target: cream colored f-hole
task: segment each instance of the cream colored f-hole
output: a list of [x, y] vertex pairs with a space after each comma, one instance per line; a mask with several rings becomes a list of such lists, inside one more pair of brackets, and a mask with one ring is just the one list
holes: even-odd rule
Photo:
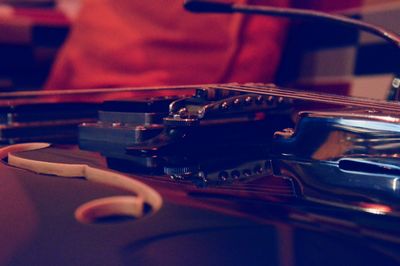
[[72, 164], [48, 162], [22, 158], [14, 154], [17, 152], [42, 149], [51, 146], [47, 143], [25, 143], [12, 145], [0, 148], [0, 159], [8, 158], [8, 164], [23, 169], [32, 171], [41, 174], [46, 174], [64, 177], [83, 177], [89, 181], [99, 183], [126, 191], [132, 192], [133, 196], [117, 196], [102, 198], [90, 201], [78, 207], [75, 212], [75, 216], [77, 220], [83, 223], [91, 223], [99, 219], [114, 216], [131, 216], [137, 218], [143, 216], [145, 212], [144, 208], [145, 204], [149, 205], [154, 213], [162, 207], [162, 199], [159, 193], [147, 185], [128, 176], [107, 170], [97, 168], [83, 164]]

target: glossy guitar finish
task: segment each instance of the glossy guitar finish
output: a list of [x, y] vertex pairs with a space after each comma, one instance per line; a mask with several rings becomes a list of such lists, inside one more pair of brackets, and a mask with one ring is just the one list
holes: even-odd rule
[[[20, 265], [34, 264], [47, 265], [95, 264], [100, 265], [206, 265], [210, 264], [251, 265], [361, 265], [372, 264], [395, 265], [400, 263], [397, 251], [400, 247], [399, 214], [397, 183], [398, 103], [392, 103], [387, 106], [378, 101], [285, 90], [270, 85], [250, 84], [226, 84], [198, 87], [204, 94], [197, 107], [183, 111], [184, 105], [172, 109], [162, 126], [162, 135], [172, 129], [192, 135], [185, 140], [175, 134], [174, 139], [157, 137], [161, 147], [181, 147], [180, 149], [160, 150], [145, 156], [132, 153], [134, 145], [122, 141], [117, 144], [90, 146], [92, 150], [98, 147], [108, 158], [73, 147], [52, 147], [28, 151], [17, 151], [13, 145], [2, 150], [5, 154], [8, 149], [14, 150], [1, 165], [1, 209], [9, 215], [1, 217], [1, 244], [7, 247], [1, 251], [1, 264]], [[148, 204], [146, 198], [135, 186], [131, 189], [129, 180], [142, 185], [161, 196], [162, 204]], [[331, 103], [335, 101], [335, 108], [345, 107], [336, 112], [331, 109], [305, 111], [296, 116], [304, 103]], [[136, 150], [150, 150], [155, 141], [148, 137], [135, 140]], [[64, 175], [67, 168], [78, 170], [74, 178], [55, 176]], [[207, 134], [209, 141], [195, 143], [196, 139]], [[240, 131], [247, 128], [261, 130], [240, 135]], [[228, 138], [213, 134], [235, 132]], [[115, 183], [120, 177], [127, 182], [122, 186]], [[230, 144], [241, 139], [247, 140], [235, 146]], [[130, 172], [123, 175], [108, 168]], [[138, 165], [149, 166], [150, 171], [144, 171]], [[114, 147], [112, 153], [104, 153], [110, 146]], [[133, 197], [133, 201], [124, 201], [125, 197]], [[111, 197], [117, 201], [102, 201]], [[217, 95], [221, 90], [230, 92]], [[118, 220], [113, 215], [124, 216]], [[105, 180], [111, 182], [89, 182]], [[247, 110], [241, 112], [241, 105]]]
[[[18, 208], [10, 209], [8, 218], [16, 222], [2, 223], [2, 237], [8, 232], [19, 232], [11, 239], [2, 239], [2, 243], [8, 243], [7, 253], [3, 251], [2, 264], [21, 265], [31, 264], [50, 265], [92, 264], [101, 265], [172, 265], [181, 264], [202, 265], [206, 264], [259, 265], [319, 265], [323, 263], [329, 265], [364, 265], [368, 263], [382, 263], [395, 266], [400, 260], [397, 253], [400, 242], [398, 235], [397, 219], [369, 213], [357, 212], [298, 201], [292, 197], [275, 195], [267, 200], [260, 200], [248, 194], [237, 194], [234, 188], [224, 194], [224, 189], [217, 187], [205, 189], [196, 187], [190, 182], [168, 180], [163, 177], [131, 177], [146, 183], [162, 194], [163, 204], [159, 210], [140, 219], [115, 222], [108, 221], [92, 224], [82, 224], [75, 219], [74, 213], [79, 206], [92, 199], [105, 196], [126, 195], [126, 192], [83, 180], [36, 174], [22, 169], [17, 169], [3, 164], [0, 169], [6, 176], [1, 177], [2, 186], [9, 193], [1, 194], [2, 209], [14, 204], [13, 198], [18, 197]], [[95, 154], [72, 149], [45, 148], [40, 150], [11, 153], [13, 160], [17, 159], [73, 164], [78, 163], [103, 168], [105, 163]], [[264, 186], [268, 186], [270, 176], [266, 176]]]
[[[80, 147], [99, 151], [108, 158], [80, 150], [76, 147], [50, 148], [43, 144], [27, 144], [2, 148], [3, 157], [7, 157], [0, 166], [0, 208], [3, 215], [0, 219], [0, 264], [21, 265], [326, 265], [400, 265], [400, 212], [399, 201], [400, 103], [282, 89], [270, 84], [209, 84], [209, 85], [157, 88], [157, 95], [179, 95], [189, 93], [189, 97], [173, 101], [168, 109], [154, 113], [134, 111], [122, 114], [113, 108], [101, 114], [99, 123], [82, 125]], [[359, 28], [384, 38], [399, 47], [400, 37], [382, 28], [349, 18], [312, 11], [192, 0], [184, 2], [186, 9], [197, 12], [246, 13], [316, 19]], [[93, 102], [125, 96], [154, 95], [154, 90], [147, 87], [53, 92], [0, 93], [0, 105], [15, 97], [15, 103], [48, 103], [80, 99]], [[398, 77], [392, 82], [397, 100], [399, 86]], [[115, 222], [114, 215], [132, 219]], [[126, 174], [112, 171], [107, 167], [130, 172]], [[18, 136], [9, 142], [27, 141]], [[148, 125], [149, 121], [156, 121], [157, 129]], [[314, 109], [322, 103], [322, 110]], [[41, 139], [37, 133], [32, 139]], [[13, 129], [8, 125], [3, 131]], [[150, 171], [143, 175], [143, 168]]]

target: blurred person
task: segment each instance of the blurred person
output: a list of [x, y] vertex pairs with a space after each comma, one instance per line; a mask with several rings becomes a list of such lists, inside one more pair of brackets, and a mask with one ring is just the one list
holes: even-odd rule
[[63, 12], [70, 20], [74, 20], [76, 17], [80, 9], [81, 5], [81, 0], [56, 0], [56, 4], [57, 8]]
[[[69, 37], [59, 54], [46, 85], [45, 89], [72, 89], [127, 86], [147, 86], [193, 84], [225, 82], [272, 82], [279, 61], [285, 37], [286, 20], [268, 17], [218, 14], [193, 14], [183, 9], [183, 0], [84, 0], [74, 23]], [[287, 6], [289, 0], [259, 0], [257, 1], [241, 1], [252, 4]]]

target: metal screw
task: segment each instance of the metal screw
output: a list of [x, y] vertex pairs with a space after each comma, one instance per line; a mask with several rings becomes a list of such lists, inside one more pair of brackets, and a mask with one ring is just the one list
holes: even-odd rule
[[228, 102], [224, 101], [225, 102], [221, 103], [220, 108], [224, 110], [226, 110], [229, 106]]
[[273, 96], [269, 96], [267, 99], [268, 104], [272, 104], [274, 100], [274, 97]]
[[231, 177], [234, 179], [238, 179], [240, 176], [240, 172], [236, 170], [235, 170], [231, 172]]
[[229, 176], [227, 172], [225, 171], [221, 172], [220, 172], [218, 177], [223, 181], [226, 181], [227, 180]]
[[188, 118], [189, 114], [188, 109], [186, 107], [182, 107], [184, 108], [179, 109], [178, 114], [180, 118]]
[[252, 173], [250, 169], [246, 169], [244, 170], [243, 171], [243, 175], [247, 177], [252, 175], [250, 174]]
[[245, 103], [246, 105], [250, 105], [252, 102], [252, 97], [251, 96], [247, 96], [245, 99]]
[[261, 174], [263, 171], [263, 169], [261, 165], [256, 165], [254, 168], [254, 172], [258, 174]]
[[256, 102], [255, 100], [256, 104], [258, 104], [259, 105], [263, 103], [264, 101], [264, 97], [260, 95], [258, 97], [257, 95]]

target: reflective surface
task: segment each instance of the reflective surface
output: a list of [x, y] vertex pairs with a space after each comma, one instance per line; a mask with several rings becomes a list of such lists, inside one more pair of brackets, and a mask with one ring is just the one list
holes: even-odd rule
[[[314, 104], [332, 102], [331, 97], [283, 90], [270, 85], [229, 85], [200, 87], [192, 96], [170, 101], [170, 105], [159, 105], [153, 99], [125, 109], [116, 101], [103, 105], [99, 122], [81, 124], [79, 146], [58, 146], [35, 151], [14, 153], [14, 157], [56, 163], [80, 164], [122, 172], [149, 185], [161, 194], [164, 204], [158, 212], [137, 220], [127, 217], [110, 217], [93, 224], [82, 224], [74, 218], [74, 213], [79, 206], [95, 198], [117, 195], [125, 195], [126, 191], [104, 185], [90, 183], [82, 177], [73, 179], [40, 174], [8, 166], [6, 160], [0, 164], [1, 180], [0, 206], [7, 215], [1, 217], [0, 242], [4, 248], [0, 255], [0, 264], [23, 265], [31, 264], [50, 265], [92, 264], [101, 265], [174, 265], [178, 264], [203, 265], [207, 264], [256, 265], [394, 265], [400, 264], [399, 199], [399, 163], [398, 159], [400, 138], [398, 104], [383, 105], [377, 101], [335, 98], [339, 104], [322, 106], [318, 111]], [[249, 88], [259, 91], [264, 88], [262, 93], [237, 92]]]
[[330, 194], [336, 193], [341, 195], [341, 201], [345, 202], [348, 196], [350, 202], [357, 198], [362, 201], [371, 202], [389, 202], [396, 203], [400, 195], [399, 186], [399, 152], [400, 128], [398, 124], [398, 116], [381, 112], [352, 110], [348, 110], [325, 112], [302, 112], [296, 127], [292, 134], [275, 138], [273, 152], [274, 156], [275, 174], [284, 174], [299, 180], [303, 189], [304, 197], [315, 195], [315, 191], [322, 190], [321, 199]]
[[[143, 181], [161, 193], [164, 203], [159, 211], [142, 219], [119, 221], [106, 220], [101, 223], [89, 225], [82, 224], [74, 219], [73, 214], [77, 206], [92, 198], [125, 193], [114, 189], [82, 180], [40, 175], [1, 164], [1, 171], [7, 175], [1, 178], [2, 186], [9, 192], [1, 194], [1, 207], [8, 210], [13, 203], [10, 194], [19, 193], [20, 206], [9, 213], [13, 222], [2, 220], [1, 235], [9, 231], [17, 231], [21, 238], [2, 239], [2, 244], [8, 247], [7, 256], [3, 258], [2, 264], [21, 265], [31, 264], [52, 265], [68, 265], [76, 263], [107, 265], [157, 265], [161, 264], [168, 265], [184, 264], [199, 265], [216, 263], [238, 265], [248, 264], [253, 265], [346, 265], [395, 265], [399, 263], [398, 249], [400, 245], [398, 218], [383, 212], [352, 210], [309, 201], [288, 193], [269, 193], [280, 191], [290, 191], [290, 183], [277, 182], [278, 177], [268, 175], [246, 183], [227, 186], [212, 186], [200, 188], [191, 182], [170, 179], [166, 176], [150, 176], [131, 174], [132, 178]], [[81, 163], [104, 168], [104, 160], [94, 153], [83, 152], [73, 148], [48, 148], [42, 150], [17, 153], [22, 158], [53, 162]], [[385, 207], [371, 204], [364, 209], [385, 211]], [[24, 219], [18, 218], [18, 213], [24, 213]], [[19, 226], [30, 230], [16, 230]]]

